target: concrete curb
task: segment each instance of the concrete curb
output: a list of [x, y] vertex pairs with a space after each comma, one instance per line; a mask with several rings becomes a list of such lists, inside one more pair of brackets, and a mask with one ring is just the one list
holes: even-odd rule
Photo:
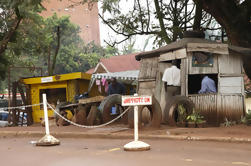
[[[223, 142], [244, 143], [251, 143], [251, 139], [250, 138], [246, 138], [226, 137], [210, 137], [200, 136], [194, 137], [196, 136], [182, 135], [184, 136], [178, 135], [151, 135], [141, 134], [139, 135], [140, 139], [148, 139], [152, 140], [161, 139], [187, 141], [204, 141]], [[115, 139], [133, 139], [133, 134], [129, 134], [109, 133], [93, 133], [73, 132], [51, 132], [51, 136], [52, 135], [57, 138], [94, 138]], [[41, 137], [45, 135], [45, 133], [37, 131], [0, 131], [0, 138], [22, 138]]]

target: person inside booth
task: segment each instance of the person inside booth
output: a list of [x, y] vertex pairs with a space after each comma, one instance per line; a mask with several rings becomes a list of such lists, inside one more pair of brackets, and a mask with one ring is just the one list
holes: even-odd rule
[[125, 86], [121, 83], [118, 82], [116, 78], [112, 77], [114, 78], [111, 78], [111, 82], [108, 87], [108, 95], [117, 94], [125, 95]]
[[206, 75], [201, 75], [202, 80], [201, 83], [201, 88], [198, 92], [199, 94], [210, 93], [214, 93], [218, 92], [216, 90], [216, 86], [214, 80], [210, 78]]

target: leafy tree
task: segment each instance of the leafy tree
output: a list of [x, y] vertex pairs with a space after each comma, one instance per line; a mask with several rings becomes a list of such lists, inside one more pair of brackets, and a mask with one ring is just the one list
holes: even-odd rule
[[0, 60], [0, 67], [1, 73], [0, 71], [0, 76], [2, 79], [5, 78], [5, 74], [8, 66], [9, 57], [5, 55], [3, 55], [8, 46], [9, 42], [15, 42], [17, 34], [17, 31], [20, 26], [23, 22], [28, 20], [32, 20], [34, 15], [35, 14], [43, 9], [41, 5], [41, 0], [34, 0], [30, 1], [24, 0], [1, 0], [0, 3]]
[[[200, 4], [203, 10], [204, 10], [213, 16], [221, 26], [225, 29], [229, 42], [234, 45], [251, 48], [251, 30], [250, 32], [251, 26], [251, 1], [249, 0], [198, 0], [194, 0], [195, 2]], [[249, 56], [244, 56], [243, 59], [243, 65], [246, 72], [249, 78], [251, 78], [251, 57]]]
[[[82, 40], [79, 35], [80, 28], [70, 22], [69, 17], [64, 16], [59, 18], [55, 13], [54, 15], [46, 19], [45, 19], [38, 15], [34, 19], [35, 21], [24, 24], [19, 28], [18, 32], [22, 31], [22, 34], [26, 34], [24, 39], [22, 35], [18, 35], [15, 43], [10, 43], [9, 48], [6, 52], [11, 59], [13, 59], [12, 64], [17, 64], [23, 66], [34, 66], [34, 64], [43, 68], [44, 75], [61, 74], [73, 72], [87, 71], [90, 68], [95, 66], [98, 62], [100, 58], [105, 57], [112, 56], [117, 54], [117, 49], [112, 48], [108, 47], [107, 48], [103, 48], [94, 44], [93, 42], [86, 44]], [[58, 26], [60, 29], [60, 49], [58, 46]], [[20, 57], [15, 59], [14, 57]]]
[[[93, 42], [86, 44], [83, 41], [79, 36], [80, 28], [70, 22], [69, 17], [64, 16], [59, 18], [55, 15], [45, 20], [44, 34], [47, 34], [46, 42], [44, 55], [48, 54], [48, 67], [49, 75], [56, 74], [61, 74], [65, 73], [85, 71], [92, 67], [94, 67], [98, 62], [100, 58], [110, 56], [116, 54], [116, 49], [105, 49], [100, 46], [95, 45]], [[60, 47], [59, 49], [58, 34], [58, 28], [60, 28]], [[50, 62], [50, 57], [54, 52], [54, 56], [52, 62]]]
[[[228, 39], [228, 42], [234, 45], [251, 48], [251, 0], [174, 0], [153, 0], [152, 4], [150, 0], [134, 0], [132, 6], [129, 10], [129, 12], [124, 12], [121, 8], [120, 4], [123, 0], [102, 0], [102, 10], [100, 16], [104, 23], [108, 25], [117, 34], [125, 36], [125, 39], [121, 41], [115, 41], [114, 44], [116, 44], [124, 41], [135, 35], [154, 35], [159, 46], [163, 44], [167, 44], [172, 41], [176, 41], [177, 37], [182, 37], [182, 32], [187, 29], [192, 28], [196, 30], [201, 29], [217, 29], [222, 31], [221, 38], [224, 38], [225, 32]], [[251, 77], [251, 56], [243, 56], [244, 68], [250, 79]], [[214, 19], [221, 25], [215, 28], [211, 24]], [[193, 7], [189, 7], [192, 3], [196, 5], [196, 11], [193, 11]], [[96, 0], [83, 0], [80, 2], [96, 2]], [[128, 4], [126, 8], [130, 8]]]
[[159, 45], [163, 45], [165, 43], [169, 43], [176, 40], [180, 36], [181, 36], [183, 31], [192, 25], [187, 25], [193, 17], [188, 13], [193, 13], [194, 8], [192, 7], [189, 12], [187, 7], [188, 3], [188, 0], [172, 0], [168, 1], [162, 0], [154, 0], [153, 2], [149, 0], [136, 0], [132, 2], [133, 4], [129, 7], [127, 12], [123, 12], [121, 8], [121, 3], [125, 3], [121, 0], [102, 0], [102, 11], [99, 15], [103, 22], [109, 26], [112, 30], [118, 34], [122, 35], [126, 38], [120, 41], [114, 41], [113, 45], [114, 44], [118, 44], [136, 35], [154, 35], [156, 39], [155, 38], [155, 42]]
[[[89, 44], [85, 45], [83, 50], [84, 50], [82, 54], [80, 54], [82, 61], [87, 61], [87, 64], [85, 69], [88, 69], [95, 67], [98, 63], [101, 58], [107, 58], [109, 57], [118, 55], [118, 49], [114, 48], [115, 47], [108, 46], [105, 48], [96, 45], [92, 42], [93, 43], [87, 43]], [[83, 70], [85, 71], [87, 70]]]

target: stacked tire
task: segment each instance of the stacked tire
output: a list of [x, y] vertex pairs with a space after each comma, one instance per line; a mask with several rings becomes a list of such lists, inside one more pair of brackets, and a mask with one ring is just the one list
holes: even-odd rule
[[[138, 106], [138, 111], [139, 123], [139, 127], [146, 126], [152, 127], [155, 128], [159, 128], [161, 123], [162, 117], [162, 113], [160, 105], [156, 98], [153, 95], [152, 98], [152, 105], [142, 106]], [[133, 128], [134, 126], [134, 114], [133, 107], [129, 110], [128, 115], [128, 123], [130, 128]], [[145, 107], [149, 110], [150, 114], [150, 120], [147, 124], [142, 120], [147, 119], [143, 116], [146, 116], [143, 114], [143, 110]]]
[[192, 113], [195, 106], [193, 102], [188, 97], [182, 96], [174, 96], [168, 103], [164, 112], [165, 120], [168, 124], [172, 126], [176, 126], [177, 122], [177, 117], [179, 113], [178, 112], [178, 107], [179, 105], [183, 105], [183, 106], [186, 110], [186, 114], [188, 115]]
[[[122, 100], [122, 96], [119, 94], [115, 94], [108, 96], [101, 102], [100, 107], [101, 112], [102, 116], [103, 123], [106, 123], [110, 121], [116, 117], [117, 116], [115, 116], [111, 114], [112, 106], [113, 108], [116, 104], [117, 105], [119, 109], [120, 107], [122, 110], [122, 112], [125, 111], [126, 107], [122, 107], [121, 104]], [[127, 112], [121, 119], [122, 122], [127, 123]]]

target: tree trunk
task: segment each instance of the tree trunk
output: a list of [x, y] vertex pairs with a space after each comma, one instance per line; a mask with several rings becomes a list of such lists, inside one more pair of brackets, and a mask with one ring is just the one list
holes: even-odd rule
[[157, 15], [158, 21], [159, 19], [160, 29], [160, 33], [161, 35], [159, 36], [163, 37], [166, 43], [170, 43], [171, 42], [170, 38], [169, 38], [167, 33], [166, 30], [163, 19], [163, 13], [161, 13], [161, 8], [160, 10], [159, 2], [158, 0], [154, 0], [156, 13]]
[[[207, 12], [213, 16], [218, 22], [226, 31], [229, 42], [233, 45], [244, 47], [251, 48], [251, 24], [250, 20], [251, 12], [250, 10], [251, 6], [251, 1], [249, 0], [244, 1], [242, 4], [236, 4], [238, 3], [234, 0], [194, 0], [195, 3], [199, 2], [202, 4], [202, 8]], [[251, 78], [251, 55], [249, 56], [243, 56], [243, 66], [248, 77]]]
[[194, 30], [198, 31], [201, 30], [201, 26], [202, 14], [202, 7], [201, 2], [196, 2], [196, 8], [194, 22], [193, 26], [193, 30]]
[[52, 65], [50, 68], [49, 73], [50, 76], [53, 75], [56, 63], [56, 59], [59, 51], [60, 45], [60, 28], [58, 25], [57, 30], [57, 46], [55, 52], [55, 54], [53, 58]]

